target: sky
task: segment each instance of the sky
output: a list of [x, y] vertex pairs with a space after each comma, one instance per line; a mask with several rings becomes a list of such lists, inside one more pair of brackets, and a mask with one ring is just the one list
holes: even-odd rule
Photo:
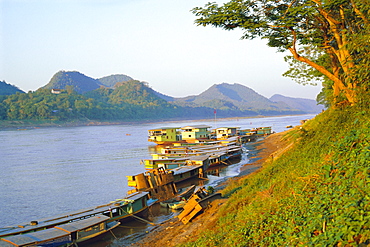
[[238, 83], [253, 89], [258, 93], [268, 98], [275, 94], [281, 94], [285, 96], [314, 99], [321, 90], [321, 86], [301, 85], [281, 75], [289, 68], [282, 58], [288, 54], [278, 53], [275, 48], [267, 47], [266, 42], [259, 39], [252, 40], [241, 40], [242, 30], [227, 31], [209, 26], [205, 27], [194, 24], [195, 16], [190, 10], [195, 7], [202, 7], [210, 0], [51, 0], [0, 0], [0, 79], [18, 87], [25, 91], [34, 91], [48, 83], [53, 75], [61, 70], [70, 71], [77, 71], [93, 78], [99, 78], [114, 74], [125, 74], [137, 80], [147, 82], [154, 90], [173, 97], [182, 97], [199, 94], [215, 84], [226, 83]]

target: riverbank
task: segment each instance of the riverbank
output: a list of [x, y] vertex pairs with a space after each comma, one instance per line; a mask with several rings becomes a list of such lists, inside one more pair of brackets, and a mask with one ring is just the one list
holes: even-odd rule
[[[175, 246], [179, 244], [194, 241], [208, 229], [211, 229], [215, 227], [217, 223], [219, 210], [228, 199], [224, 198], [212, 202], [209, 208], [195, 218], [189, 223], [185, 225], [176, 218], [173, 218], [149, 232], [145, 238], [135, 243], [132, 243], [131, 246], [136, 246], [140, 247], [149, 246], [155, 247], [170, 246]], [[286, 132], [275, 133], [256, 143], [256, 147], [258, 151], [256, 156], [251, 158], [254, 162], [244, 165], [239, 176], [230, 179], [224, 184], [217, 188], [219, 190], [236, 180], [241, 179], [246, 179], [254, 173], [250, 174], [251, 169], [258, 173], [264, 162], [278, 155], [289, 147], [287, 143], [281, 139], [287, 133]]]

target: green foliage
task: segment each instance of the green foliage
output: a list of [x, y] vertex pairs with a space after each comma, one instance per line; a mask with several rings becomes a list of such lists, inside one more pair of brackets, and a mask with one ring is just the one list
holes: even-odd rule
[[107, 87], [113, 88], [118, 82], [121, 82], [133, 80], [134, 79], [126, 75], [120, 74], [115, 74], [117, 75], [112, 75], [100, 78], [101, 79], [98, 79], [101, 84]]
[[200, 239], [184, 246], [357, 246], [370, 244], [370, 168], [369, 164], [370, 152], [370, 129], [369, 108], [359, 108], [351, 107], [334, 110], [329, 110], [304, 124], [301, 129], [297, 129], [291, 132], [287, 137], [295, 145], [284, 154], [265, 164], [261, 171], [245, 179], [231, 184], [224, 193], [231, 197], [221, 211], [221, 216], [216, 227], [209, 229]]
[[[272, 115], [294, 114], [301, 113], [298, 111], [288, 107], [282, 107], [257, 94], [251, 89], [247, 90], [248, 94], [252, 93], [262, 99], [263, 105], [258, 109], [254, 109], [246, 107], [245, 101], [241, 96], [246, 97], [245, 94], [238, 92], [244, 90], [234, 90], [231, 88], [224, 89], [228, 96], [223, 99], [214, 99], [215, 95], [211, 93], [205, 98], [207, 100], [201, 104], [173, 104], [159, 97], [157, 92], [150, 88], [147, 83], [134, 80], [124, 82], [116, 83], [115, 89], [103, 87], [80, 94], [74, 91], [74, 85], [65, 85], [65, 89], [59, 94], [53, 94], [50, 89], [42, 88], [34, 92], [29, 92], [26, 94], [16, 94], [0, 98], [0, 120], [36, 120], [69, 121], [75, 120], [88, 121], [92, 120], [105, 121], [118, 121], [168, 119], [191, 118], [195, 119], [200, 118], [214, 118], [214, 109], [217, 109], [217, 117], [240, 117], [262, 115], [274, 116]], [[238, 104], [244, 107], [235, 106], [232, 102], [228, 101], [229, 97], [240, 98], [240, 102]], [[249, 100], [255, 104], [261, 101], [251, 96]], [[76, 77], [76, 74], [70, 77]]]
[[[172, 118], [189, 115], [195, 109], [191, 108], [180, 108], [168, 103], [154, 94], [153, 90], [147, 87], [145, 83], [134, 81], [130, 81], [117, 85], [116, 89], [101, 88], [85, 93], [84, 95], [78, 94], [72, 89], [72, 85], [67, 85], [65, 90], [62, 90], [60, 94], [54, 94], [48, 89], [43, 88], [36, 91], [23, 94], [19, 93], [5, 97], [0, 102], [0, 119], [5, 120], [43, 120], [48, 119], [52, 121], [69, 121], [78, 119], [83, 121], [98, 120], [135, 120]], [[204, 114], [204, 110], [200, 110], [195, 116]], [[212, 110], [206, 109], [210, 112]]]
[[[293, 55], [286, 58], [291, 68], [283, 75], [291, 77], [302, 84], [324, 82], [325, 92], [320, 97], [327, 97], [331, 91], [331, 96], [325, 99], [326, 103], [337, 103], [345, 100], [353, 104], [358, 103], [357, 96], [368, 89], [369, 85], [370, 72], [369, 47], [368, 43], [369, 37], [369, 2], [361, 0], [293, 0], [231, 0], [221, 5], [214, 2], [206, 4], [204, 8], [197, 7], [192, 10], [197, 17], [196, 24], [205, 26], [209, 25], [229, 30], [239, 28], [244, 31], [243, 39], [253, 39], [257, 37], [267, 40], [267, 45], [283, 52], [288, 51]], [[326, 83], [330, 79], [333, 83]]]
[[0, 95], [9, 95], [14, 94], [18, 92], [20, 93], [24, 93], [23, 91], [16, 87], [17, 86], [11, 85], [9, 84], [4, 81], [0, 81]]
[[221, 115], [226, 117], [233, 116], [269, 115], [295, 114], [304, 113], [286, 104], [282, 105], [271, 101], [265, 97], [257, 93], [252, 89], [242, 85], [234, 83], [235, 84], [222, 83], [214, 85], [199, 95], [176, 99], [173, 103], [180, 106], [187, 106], [194, 107], [198, 106], [216, 109]]
[[72, 88], [74, 90], [79, 93], [82, 93], [94, 90], [100, 87], [101, 85], [99, 81], [76, 71], [59, 71], [52, 77], [50, 81], [44, 88], [51, 89], [67, 89], [68, 86]]

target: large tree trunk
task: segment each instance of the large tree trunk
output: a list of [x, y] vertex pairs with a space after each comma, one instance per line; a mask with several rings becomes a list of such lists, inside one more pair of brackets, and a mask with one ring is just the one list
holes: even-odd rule
[[333, 81], [333, 97], [337, 97], [343, 92], [349, 103], [352, 105], [355, 103], [355, 96], [352, 85], [348, 87], [344, 84], [342, 80], [333, 74], [324, 67], [320, 65], [319, 65], [307, 58], [299, 55], [294, 46], [289, 48], [290, 52], [292, 53], [294, 58], [299, 61], [303, 62], [314, 68], [326, 76], [331, 80]]

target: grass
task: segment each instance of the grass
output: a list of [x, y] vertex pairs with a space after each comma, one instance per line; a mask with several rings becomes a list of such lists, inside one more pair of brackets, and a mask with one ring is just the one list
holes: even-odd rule
[[370, 122], [368, 109], [357, 109], [353, 107], [344, 109], [331, 109], [304, 124], [302, 128], [290, 132], [285, 138], [294, 145], [283, 154], [272, 161], [265, 163], [262, 170], [245, 179], [235, 181], [226, 188], [223, 194], [230, 197], [228, 201], [219, 212], [220, 216], [216, 227], [204, 232], [204, 236], [194, 242], [187, 243], [183, 246], [357, 246], [370, 244]]

